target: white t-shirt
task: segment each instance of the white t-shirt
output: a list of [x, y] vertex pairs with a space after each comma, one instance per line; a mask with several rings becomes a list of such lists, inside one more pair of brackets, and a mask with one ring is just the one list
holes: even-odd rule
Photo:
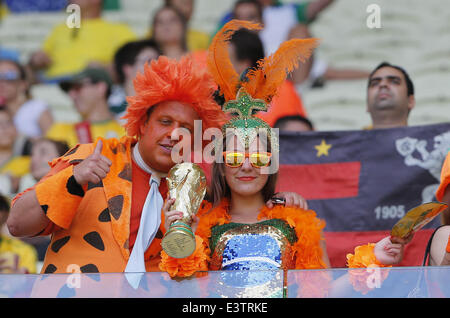
[[287, 40], [289, 32], [297, 23], [296, 9], [293, 5], [287, 4], [286, 5], [276, 6], [269, 6], [264, 9], [263, 13], [264, 29], [260, 31], [260, 37], [263, 43], [266, 56], [269, 56], [277, 50], [281, 43]]
[[43, 134], [39, 125], [39, 119], [42, 113], [43, 112], [48, 109], [48, 104], [42, 101], [38, 100], [29, 100], [22, 105], [17, 112], [14, 117], [14, 123], [19, 133], [28, 137], [39, 137], [43, 135]]

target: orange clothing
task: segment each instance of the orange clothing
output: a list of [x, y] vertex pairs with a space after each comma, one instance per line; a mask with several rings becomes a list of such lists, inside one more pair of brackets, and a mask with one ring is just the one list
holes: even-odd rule
[[[136, 142], [135, 138], [123, 137], [120, 140], [99, 138], [103, 141], [102, 155], [108, 157], [112, 162], [108, 175], [98, 184], [88, 183], [84, 188], [77, 184], [73, 176], [73, 167], [92, 153], [95, 148], [95, 144], [78, 144], [63, 156], [52, 161], [50, 171], [35, 187], [37, 199], [51, 222], [39, 235], [53, 234], [42, 268], [42, 273], [67, 273], [69, 265], [75, 264], [80, 267], [81, 272], [123, 272], [125, 268], [131, 252], [130, 247], [130, 239], [135, 240], [141, 212], [139, 208], [143, 206], [146, 196], [145, 189], [148, 185], [149, 175], [144, 175], [138, 170], [133, 167], [131, 157], [131, 148]], [[164, 231], [164, 214], [162, 220], [160, 229], [144, 256], [147, 271], [159, 271], [158, 266], [161, 248], [160, 244]], [[133, 178], [137, 178], [134, 184], [139, 186], [133, 186]], [[13, 204], [23, 192], [14, 199]], [[164, 187], [162, 182], [160, 190]]]
[[441, 170], [441, 181], [438, 189], [436, 192], [436, 198], [440, 201], [442, 201], [445, 192], [450, 183], [450, 151], [447, 155]]
[[283, 84], [279, 87], [278, 93], [273, 99], [269, 108], [267, 112], [259, 112], [255, 116], [266, 121], [269, 125], [273, 127], [277, 120], [285, 116], [300, 115], [307, 118], [307, 114], [300, 97], [296, 91], [293, 83], [289, 80], [285, 80]]

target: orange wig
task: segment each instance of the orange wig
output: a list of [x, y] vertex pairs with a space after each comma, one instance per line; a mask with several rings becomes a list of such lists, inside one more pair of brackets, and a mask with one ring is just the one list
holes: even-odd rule
[[202, 130], [212, 127], [220, 128], [227, 119], [220, 106], [214, 101], [213, 96], [216, 86], [211, 76], [205, 71], [195, 67], [192, 59], [186, 56], [177, 61], [161, 55], [158, 59], [145, 64], [143, 73], [138, 73], [133, 83], [135, 88], [136, 96], [127, 96], [128, 105], [126, 114], [122, 118], [126, 120], [125, 127], [129, 136], [139, 136], [139, 128], [147, 119], [147, 112], [151, 107], [155, 106], [164, 101], [176, 101], [191, 106], [197, 113], [202, 121]]

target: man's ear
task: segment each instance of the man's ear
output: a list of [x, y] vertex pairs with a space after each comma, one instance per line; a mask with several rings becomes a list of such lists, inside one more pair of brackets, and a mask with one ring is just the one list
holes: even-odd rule
[[408, 108], [410, 112], [415, 106], [415, 99], [414, 95], [410, 95], [409, 97], [408, 95]]
[[148, 121], [149, 123], [149, 117], [147, 117], [145, 121], [141, 122], [139, 129], [139, 136], [145, 135], [143, 134], [145, 133], [147, 126]]

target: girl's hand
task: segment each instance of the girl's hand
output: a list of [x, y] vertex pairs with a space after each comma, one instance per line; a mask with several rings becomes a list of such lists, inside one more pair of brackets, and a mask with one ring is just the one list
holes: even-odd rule
[[163, 206], [163, 210], [165, 218], [165, 221], [164, 226], [166, 230], [167, 231], [172, 223], [182, 218], [183, 217], [183, 213], [175, 210], [169, 211], [170, 208], [175, 201], [175, 199], [173, 198], [169, 198], [169, 196], [167, 196], [166, 200]]
[[374, 249], [374, 253], [376, 257], [379, 262], [385, 265], [391, 265], [400, 263], [403, 260], [404, 244], [392, 243], [389, 236], [377, 242]]

